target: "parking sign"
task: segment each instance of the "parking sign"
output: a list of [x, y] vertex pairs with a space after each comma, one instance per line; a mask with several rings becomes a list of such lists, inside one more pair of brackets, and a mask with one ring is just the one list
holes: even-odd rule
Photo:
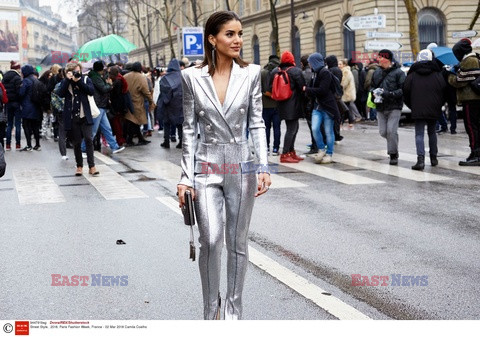
[[183, 44], [184, 56], [204, 56], [203, 37], [203, 27], [182, 27], [183, 40]]

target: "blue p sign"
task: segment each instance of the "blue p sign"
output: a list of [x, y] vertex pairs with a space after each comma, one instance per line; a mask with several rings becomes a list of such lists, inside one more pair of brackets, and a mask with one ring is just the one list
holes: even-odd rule
[[183, 40], [184, 54], [185, 56], [192, 55], [204, 55], [203, 42], [203, 31], [201, 27], [183, 27]]

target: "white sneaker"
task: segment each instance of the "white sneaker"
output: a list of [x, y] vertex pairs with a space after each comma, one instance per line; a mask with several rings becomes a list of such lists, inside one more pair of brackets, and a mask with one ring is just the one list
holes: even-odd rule
[[321, 161], [320, 164], [327, 164], [332, 163], [332, 155], [326, 154]]
[[326, 150], [318, 150], [318, 153], [314, 155], [313, 156], [315, 163], [320, 164], [326, 154]]
[[111, 152], [114, 154], [118, 153], [124, 150], [126, 148], [123, 146], [121, 147], [120, 147], [117, 149]]
[[69, 157], [65, 155], [66, 156], [62, 156], [62, 160], [68, 160], [69, 158]]
[[85, 159], [87, 158], [87, 154], [84, 152], [82, 152], [82, 158]]

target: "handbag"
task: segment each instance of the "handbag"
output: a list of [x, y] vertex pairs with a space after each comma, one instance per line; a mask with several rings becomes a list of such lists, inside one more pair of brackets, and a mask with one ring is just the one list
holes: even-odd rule
[[[91, 95], [87, 95], [91, 113], [92, 118], [96, 118], [100, 115], [100, 111], [95, 102], [94, 98], [95, 97]], [[85, 75], [84, 79], [84, 83], [87, 84], [87, 78]]]
[[193, 201], [191, 193], [189, 190], [185, 191], [185, 203], [182, 208], [182, 212], [184, 217], [184, 224], [190, 227], [190, 259], [192, 259], [192, 261], [195, 261], [195, 254], [196, 250], [194, 242], [194, 238], [193, 227], [195, 224], [195, 216], [194, 212]]

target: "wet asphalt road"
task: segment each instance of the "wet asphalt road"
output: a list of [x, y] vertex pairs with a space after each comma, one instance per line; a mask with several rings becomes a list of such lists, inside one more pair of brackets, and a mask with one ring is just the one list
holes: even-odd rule
[[[174, 180], [164, 180], [141, 165], [152, 160], [167, 160], [178, 165], [181, 152], [176, 149], [164, 150], [159, 147], [162, 136], [155, 133], [149, 146], [129, 148], [111, 158], [118, 163], [109, 166], [148, 196], [141, 199], [106, 200], [84, 177], [73, 177], [74, 165], [72, 151], [70, 161], [61, 161], [53, 140], [43, 141], [43, 152], [25, 153], [7, 152], [8, 172], [0, 181], [0, 198], [2, 205], [0, 232], [0, 257], [3, 271], [0, 275], [0, 319], [48, 319], [52, 318], [99, 319], [202, 319], [200, 284], [197, 264], [188, 260], [188, 232], [178, 215], [157, 201], [156, 197], [175, 196]], [[280, 165], [279, 174], [293, 181], [303, 183], [304, 187], [271, 189], [267, 195], [257, 200], [251, 224], [250, 245], [279, 263], [374, 319], [478, 319], [480, 286], [477, 281], [479, 266], [480, 240], [478, 198], [480, 187], [478, 175], [439, 167], [431, 168], [428, 159], [425, 172], [437, 174], [449, 180], [420, 182], [336, 162], [328, 167], [381, 181], [381, 184], [349, 185]], [[336, 318], [253, 265], [248, 270], [244, 299], [244, 319], [295, 319], [320, 320]], [[12, 174], [16, 169], [45, 167], [65, 197], [65, 203], [20, 205]], [[371, 151], [386, 151], [386, 144], [372, 123], [359, 123], [354, 130], [342, 132], [345, 138], [335, 149], [335, 153], [369, 160], [380, 165], [389, 163], [387, 157]], [[123, 287], [52, 287], [52, 275], [97, 275], [128, 275], [128, 285]], [[462, 158], [451, 151], [467, 152], [468, 139], [461, 126], [457, 135], [439, 135], [440, 162], [455, 162]], [[400, 128], [400, 151], [415, 155], [414, 130], [410, 124]], [[352, 275], [389, 277], [385, 286], [352, 285]], [[306, 124], [302, 122], [296, 148], [300, 154], [309, 142]], [[400, 156], [399, 166], [408, 169], [413, 164]], [[118, 239], [124, 240], [127, 245], [115, 245]], [[308, 157], [305, 162], [315, 165]]]

